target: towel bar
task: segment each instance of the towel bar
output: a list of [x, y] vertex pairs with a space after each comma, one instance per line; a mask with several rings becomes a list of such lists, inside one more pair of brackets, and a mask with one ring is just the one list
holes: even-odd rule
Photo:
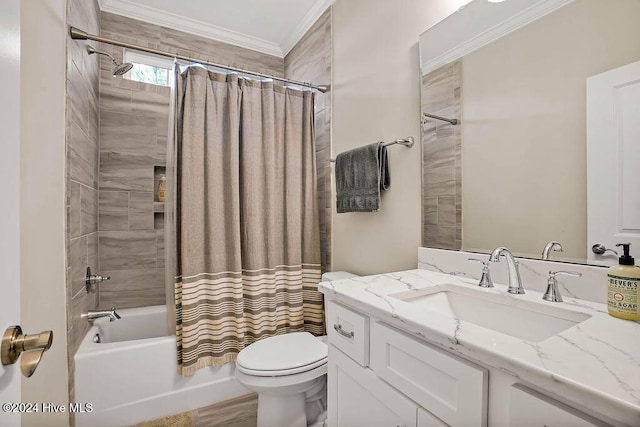
[[[398, 144], [402, 145], [408, 148], [411, 148], [414, 144], [415, 141], [413, 137], [410, 136], [403, 139], [396, 139], [395, 141], [383, 143], [383, 146], [386, 147], [391, 145]], [[335, 162], [335, 159], [331, 158], [333, 159], [330, 159], [330, 162]]]

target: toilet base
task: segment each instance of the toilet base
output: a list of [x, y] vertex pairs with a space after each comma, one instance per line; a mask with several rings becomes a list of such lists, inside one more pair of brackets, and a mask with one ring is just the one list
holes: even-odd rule
[[307, 427], [305, 407], [305, 393], [299, 393], [288, 396], [275, 396], [264, 394], [259, 394], [258, 401], [257, 427], [280, 427], [284, 426], [297, 427]]

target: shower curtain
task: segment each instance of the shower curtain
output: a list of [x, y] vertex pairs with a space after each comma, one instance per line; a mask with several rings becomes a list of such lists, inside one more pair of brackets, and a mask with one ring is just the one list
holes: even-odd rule
[[168, 272], [175, 287], [175, 315], [179, 372], [187, 377], [203, 366], [219, 366], [234, 360], [241, 349], [259, 339], [288, 332], [307, 331], [317, 335], [324, 334], [324, 317], [322, 297], [316, 288], [321, 276], [314, 142], [313, 92], [275, 86], [272, 81], [257, 81], [209, 71], [199, 66], [191, 66], [181, 73], [176, 70], [172, 117], [175, 125], [169, 147], [167, 234], [171, 259], [166, 263], [176, 269]]

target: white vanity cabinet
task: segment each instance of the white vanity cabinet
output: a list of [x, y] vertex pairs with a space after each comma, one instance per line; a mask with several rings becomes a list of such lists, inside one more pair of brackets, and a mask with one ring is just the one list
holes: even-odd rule
[[465, 425], [486, 426], [487, 370], [447, 354], [355, 311], [332, 302], [327, 302], [326, 308], [329, 343], [328, 380], [328, 427], [379, 427], [398, 426], [437, 427]]
[[329, 347], [328, 374], [328, 427], [393, 427], [397, 426], [436, 427], [488, 427], [576, 427], [609, 425], [568, 405], [521, 384], [517, 378], [497, 369], [488, 369], [435, 347], [376, 319], [331, 301], [327, 301], [326, 310]]

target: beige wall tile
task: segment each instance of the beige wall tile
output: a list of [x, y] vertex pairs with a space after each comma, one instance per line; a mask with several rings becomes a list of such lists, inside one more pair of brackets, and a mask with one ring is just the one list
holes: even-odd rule
[[157, 252], [156, 245], [156, 235], [154, 231], [136, 231], [128, 232], [108, 231], [100, 232], [99, 239], [100, 251], [99, 255], [101, 272], [116, 270], [129, 270], [155, 268]]
[[100, 117], [100, 151], [111, 151], [121, 153], [146, 154], [151, 155], [155, 154], [156, 148], [156, 119], [144, 117], [138, 115], [125, 112], [107, 111], [102, 110]]
[[131, 89], [123, 88], [106, 84], [103, 84], [100, 90], [100, 94], [99, 107], [102, 114], [106, 111], [114, 111], [122, 114], [130, 112], [132, 107], [131, 98]]
[[128, 270], [105, 270], [101, 273], [111, 275], [111, 280], [102, 284], [100, 291], [100, 306], [105, 307], [128, 308], [135, 307], [165, 304], [164, 268], [144, 268], [146, 269]]
[[153, 174], [153, 165], [155, 161], [155, 153], [150, 154], [123, 153], [111, 151], [100, 151], [100, 176], [99, 187], [100, 191], [143, 191], [152, 192], [154, 189]]
[[154, 230], [154, 193], [150, 192], [131, 192], [129, 198], [129, 230]]
[[166, 123], [168, 120], [169, 112], [170, 94], [168, 88], [161, 88], [164, 89], [168, 89], [159, 93], [154, 91], [145, 91], [135, 90], [131, 91], [132, 112], [138, 117], [143, 116], [163, 119]]
[[67, 233], [68, 239], [71, 239], [80, 237], [81, 223], [81, 184], [75, 181], [68, 179], [67, 182], [67, 196], [69, 200], [69, 215], [67, 227]]
[[98, 207], [98, 192], [93, 188], [85, 186], [81, 186], [80, 192], [81, 204], [81, 210], [80, 214], [81, 224], [81, 235], [86, 235], [97, 231], [98, 219], [97, 211]]
[[97, 146], [89, 138], [85, 132], [81, 129], [79, 125], [73, 122], [68, 130], [69, 134], [69, 139], [68, 143], [69, 153], [68, 175], [70, 179], [77, 181], [91, 187], [95, 187], [97, 167], [96, 158]]
[[85, 236], [76, 239], [72, 239], [69, 243], [68, 264], [70, 265], [69, 276], [70, 293], [72, 296], [78, 293], [84, 287], [87, 263], [87, 237]]
[[128, 231], [129, 227], [128, 217], [129, 209], [129, 193], [123, 191], [119, 192], [115, 191], [99, 191], [99, 231]]
[[85, 289], [81, 289], [73, 298], [71, 304], [71, 317], [72, 327], [68, 339], [69, 339], [68, 343], [70, 354], [75, 354], [82, 340], [90, 328], [90, 325], [86, 318], [81, 317], [89, 310], [97, 307], [97, 293], [94, 291], [87, 293]]
[[[142, 41], [154, 41], [159, 39], [161, 35], [159, 26], [141, 21], [135, 20], [122, 16], [105, 12], [100, 13], [101, 34], [109, 35], [109, 37], [115, 37], [119, 36]], [[131, 24], [133, 20], [135, 23]]]

